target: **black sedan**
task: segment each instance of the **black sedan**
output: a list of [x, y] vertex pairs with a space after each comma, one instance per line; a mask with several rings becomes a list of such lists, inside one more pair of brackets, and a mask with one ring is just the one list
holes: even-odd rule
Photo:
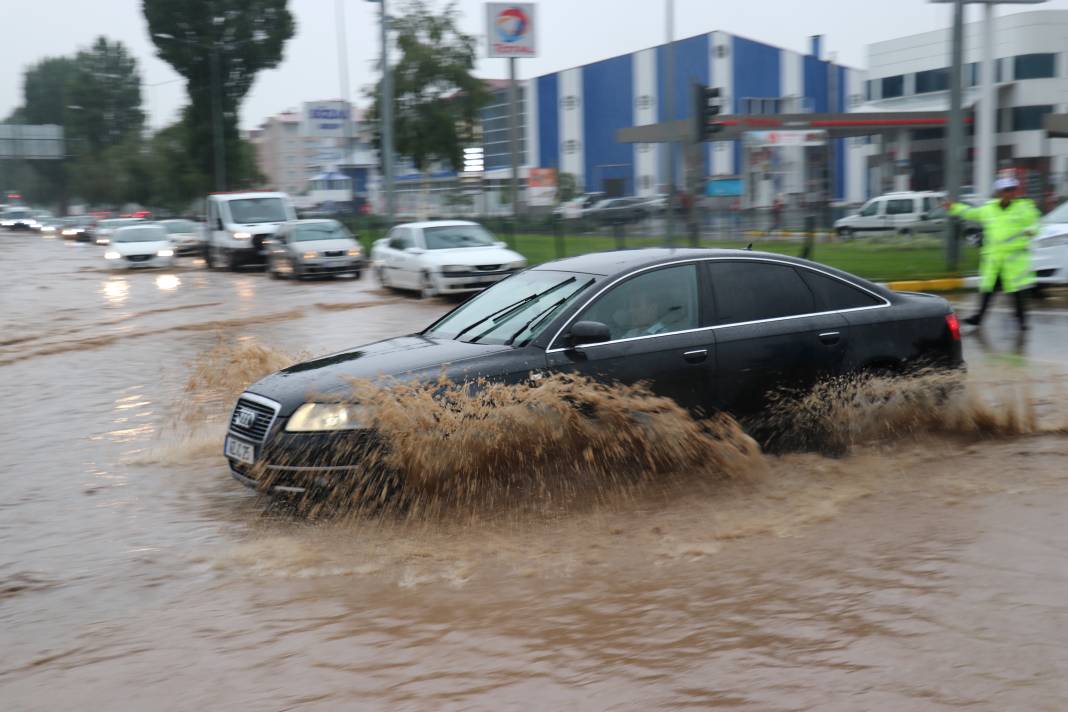
[[696, 412], [727, 411], [741, 416], [761, 409], [769, 392], [784, 387], [804, 389], [827, 377], [868, 370], [903, 372], [917, 366], [960, 367], [962, 356], [958, 323], [950, 304], [936, 295], [896, 293], [846, 273], [805, 260], [750, 251], [649, 249], [585, 255], [540, 265], [502, 281], [418, 333], [371, 344], [292, 366], [258, 381], [240, 396], [232, 416], [224, 450], [234, 477], [250, 487], [303, 489], [285, 482], [359, 475], [359, 462], [338, 462], [338, 451], [352, 452], [353, 441], [369, 436], [360, 423], [360, 405], [343, 401], [354, 378], [390, 377], [430, 382], [444, 374], [456, 384], [481, 379], [507, 383], [527, 382], [532, 372], [573, 372], [605, 382], [649, 382], [651, 389]]

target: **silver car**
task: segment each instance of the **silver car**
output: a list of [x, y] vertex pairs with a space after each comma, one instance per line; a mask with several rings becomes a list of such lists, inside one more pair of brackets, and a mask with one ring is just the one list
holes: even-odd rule
[[350, 232], [339, 221], [326, 219], [309, 219], [289, 222], [280, 227], [275, 235], [264, 243], [268, 260], [268, 270], [271, 276], [277, 279], [289, 277], [301, 278], [309, 276], [330, 276], [348, 273], [359, 279], [365, 266], [365, 260], [361, 246]]
[[203, 226], [193, 221], [184, 219], [165, 219], [157, 222], [166, 229], [175, 247], [176, 255], [200, 254], [203, 250], [204, 242], [204, 233]]

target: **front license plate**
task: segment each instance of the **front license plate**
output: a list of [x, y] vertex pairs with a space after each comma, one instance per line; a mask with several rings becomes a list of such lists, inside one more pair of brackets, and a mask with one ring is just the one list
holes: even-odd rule
[[251, 444], [236, 439], [228, 436], [226, 439], [224, 448], [226, 456], [245, 464], [254, 464], [255, 460], [255, 447]]

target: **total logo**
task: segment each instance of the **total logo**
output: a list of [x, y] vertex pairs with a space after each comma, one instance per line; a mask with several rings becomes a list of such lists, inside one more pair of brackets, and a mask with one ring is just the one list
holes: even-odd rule
[[500, 12], [497, 16], [495, 22], [497, 35], [502, 42], [511, 44], [523, 40], [530, 27], [530, 20], [524, 11], [518, 7], [510, 7]]

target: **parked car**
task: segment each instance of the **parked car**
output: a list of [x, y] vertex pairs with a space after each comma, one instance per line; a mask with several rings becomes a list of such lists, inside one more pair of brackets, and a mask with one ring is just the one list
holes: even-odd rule
[[803, 389], [826, 377], [872, 370], [902, 373], [915, 366], [955, 368], [962, 364], [959, 324], [950, 304], [939, 296], [894, 292], [849, 274], [808, 261], [773, 254], [735, 250], [685, 250], [649, 249], [584, 255], [542, 264], [497, 284], [415, 334], [381, 341], [292, 366], [251, 384], [236, 402], [223, 449], [233, 476], [250, 487], [304, 489], [316, 480], [328, 484], [338, 477], [360, 477], [359, 446], [375, 439], [358, 404], [343, 401], [352, 378], [393, 378], [429, 382], [444, 376], [457, 383], [528, 383], [532, 372], [580, 374], [607, 383], [647, 382], [653, 391], [697, 412], [727, 411], [741, 416], [764, 408], [769, 392], [784, 387]]
[[576, 197], [558, 206], [554, 211], [554, 215], [559, 218], [568, 219], [579, 219], [584, 217], [585, 211], [605, 198], [604, 192], [591, 192]]
[[1039, 235], [1031, 242], [1032, 258], [1032, 266], [1035, 272], [1037, 283], [1045, 285], [1068, 285], [1068, 203], [1063, 203], [1043, 217]]
[[834, 227], [838, 235], [847, 238], [857, 235], [890, 235], [895, 234], [906, 235], [913, 234], [926, 215], [940, 206], [944, 199], [944, 194], [932, 192], [900, 192], [883, 195], [866, 202], [857, 213], [840, 219], [834, 223]]
[[61, 236], [65, 239], [71, 239], [80, 242], [89, 242], [93, 241], [95, 235], [96, 219], [90, 216], [76, 216], [65, 219], [61, 231]]
[[165, 228], [157, 224], [143, 221], [139, 224], [120, 227], [111, 234], [111, 242], [104, 256], [109, 266], [116, 268], [168, 267], [174, 264], [174, 247]]
[[479, 291], [525, 268], [525, 257], [509, 249], [478, 223], [464, 221], [433, 221], [403, 224], [395, 227], [385, 237], [375, 242], [371, 252], [371, 260], [378, 280], [384, 287], [419, 291], [421, 297]]
[[97, 221], [95, 233], [95, 243], [99, 245], [106, 245], [110, 244], [110, 240], [113, 233], [120, 228], [143, 222], [142, 218], [110, 218]]
[[309, 219], [294, 221], [283, 225], [274, 237], [265, 242], [268, 252], [268, 271], [273, 278], [294, 277], [298, 279], [311, 276], [331, 276], [350, 273], [355, 279], [359, 279], [365, 266], [365, 261], [361, 247], [353, 235], [338, 221], [326, 219]]
[[[947, 229], [948, 214], [944, 207], [940, 205], [921, 216], [920, 220], [912, 226], [907, 226], [903, 234], [932, 235], [944, 235]], [[983, 232], [982, 224], [972, 221], [964, 221], [962, 227], [963, 237], [971, 244], [976, 245], [981, 244]], [[978, 200], [965, 198], [960, 201], [969, 205], [978, 205]]]
[[592, 207], [585, 211], [585, 217], [603, 225], [623, 224], [635, 222], [639, 222], [647, 217], [651, 211], [647, 199], [636, 197], [624, 197], [603, 200], [597, 203]]
[[176, 255], [200, 254], [203, 252], [204, 238], [203, 226], [191, 220], [181, 219], [165, 219], [157, 223], [166, 229], [174, 245]]
[[213, 193], [208, 196], [207, 205], [208, 220], [205, 229], [205, 260], [209, 268], [226, 268], [232, 271], [249, 264], [267, 264], [267, 251], [263, 242], [273, 236], [282, 224], [297, 219], [293, 204], [288, 194], [279, 192], [260, 192], [252, 191], [240, 193]]

